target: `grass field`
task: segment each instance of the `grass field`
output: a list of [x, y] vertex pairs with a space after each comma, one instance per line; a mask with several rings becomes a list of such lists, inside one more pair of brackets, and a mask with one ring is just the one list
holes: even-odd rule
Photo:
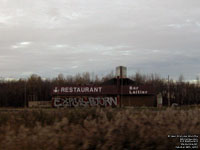
[[136, 149], [147, 150], [174, 150], [176, 145], [180, 145], [179, 138], [168, 138], [168, 135], [175, 134], [200, 134], [200, 108], [196, 106], [197, 107], [167, 108], [158, 109], [156, 108], [90, 108], [68, 109], [10, 109], [4, 108], [0, 109], [0, 150], [96, 150], [132, 150]]

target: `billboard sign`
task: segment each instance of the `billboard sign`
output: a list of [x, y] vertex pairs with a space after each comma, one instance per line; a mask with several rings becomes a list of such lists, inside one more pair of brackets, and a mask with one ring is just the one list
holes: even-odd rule
[[93, 106], [102, 107], [110, 107], [108, 106], [117, 107], [119, 104], [119, 100], [120, 96], [125, 95], [131, 96], [148, 95], [154, 95], [154, 89], [149, 86], [145, 86], [127, 85], [123, 86], [123, 85], [119, 86], [115, 85], [103, 85], [95, 86], [97, 85], [87, 86], [83, 86], [74, 85], [70, 86], [57, 86], [53, 88], [52, 93], [52, 101], [53, 107], [57, 108], [62, 107], [95, 107]]

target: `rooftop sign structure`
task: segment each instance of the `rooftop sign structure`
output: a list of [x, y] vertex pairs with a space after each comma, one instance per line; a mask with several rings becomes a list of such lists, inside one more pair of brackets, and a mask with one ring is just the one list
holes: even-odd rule
[[127, 68], [123, 66], [119, 66], [117, 67], [116, 68], [116, 77], [125, 78], [127, 78]]

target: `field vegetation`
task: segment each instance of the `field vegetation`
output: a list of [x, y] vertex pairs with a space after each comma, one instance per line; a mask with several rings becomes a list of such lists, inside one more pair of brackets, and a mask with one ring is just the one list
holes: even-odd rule
[[176, 145], [180, 145], [179, 139], [174, 139], [168, 138], [168, 134], [200, 134], [200, 108], [196, 106], [192, 108], [164, 108], [160, 109], [154, 108], [91, 108], [65, 109], [0, 109], [0, 150], [103, 150], [133, 150], [137, 149], [146, 150], [173, 150]]

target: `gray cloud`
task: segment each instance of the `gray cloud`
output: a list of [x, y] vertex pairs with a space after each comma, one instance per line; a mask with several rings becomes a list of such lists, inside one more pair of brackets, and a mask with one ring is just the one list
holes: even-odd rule
[[193, 79], [200, 74], [198, 63], [199, 65], [200, 47], [199, 43], [200, 33], [200, 9], [199, 11], [200, 2], [197, 0], [190, 1], [186, 0], [147, 0], [112, 0], [108, 1], [104, 0], [87, 0], [83, 1], [79, 0], [58, 0], [60, 1], [52, 0], [45, 1], [37, 0], [33, 1], [25, 0], [14, 1], [0, 0], [0, 67], [1, 71], [0, 76], [5, 77], [26, 77], [32, 73], [36, 73], [45, 77], [53, 77], [60, 73], [67, 75], [87, 71], [101, 75], [110, 71], [119, 65], [123, 65], [127, 66], [129, 70], [129, 74], [139, 71], [146, 73], [157, 73], [163, 76], [171, 75], [175, 79], [181, 74], [185, 75], [186, 79]]

